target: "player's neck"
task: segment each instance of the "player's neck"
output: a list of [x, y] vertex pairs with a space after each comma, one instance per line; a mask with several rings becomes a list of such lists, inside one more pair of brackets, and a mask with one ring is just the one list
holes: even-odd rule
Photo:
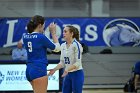
[[34, 31], [34, 32], [38, 32], [39, 33], [40, 32], [38, 28], [37, 27]]
[[71, 44], [72, 44], [73, 40], [73, 38], [70, 39], [66, 41], [68, 46]]

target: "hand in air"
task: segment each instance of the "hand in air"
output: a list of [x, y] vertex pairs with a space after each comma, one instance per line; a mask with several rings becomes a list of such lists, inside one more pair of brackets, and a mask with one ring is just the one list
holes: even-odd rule
[[56, 24], [54, 22], [49, 25], [49, 30], [52, 35], [56, 34]]

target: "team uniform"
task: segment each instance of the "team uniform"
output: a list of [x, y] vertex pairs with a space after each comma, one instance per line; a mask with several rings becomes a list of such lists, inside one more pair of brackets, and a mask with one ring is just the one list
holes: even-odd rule
[[134, 73], [140, 75], [140, 61], [138, 61], [135, 65], [134, 69]]
[[65, 70], [67, 70], [71, 65], [75, 65], [76, 67], [77, 68], [71, 71], [65, 76], [63, 84], [63, 93], [82, 93], [82, 89], [84, 82], [84, 76], [83, 69], [81, 61], [82, 57], [81, 54], [82, 56], [83, 49], [80, 43], [75, 39], [74, 39], [72, 43], [69, 47], [70, 48], [67, 48], [67, 44], [66, 42], [61, 45], [61, 54], [60, 61], [59, 65], [60, 63], [64, 68], [65, 66]]
[[22, 40], [23, 38], [23, 42], [27, 51], [28, 56], [27, 65], [26, 72], [26, 76], [28, 81], [32, 81], [34, 79], [47, 75], [46, 67], [48, 63], [47, 56], [46, 58], [47, 53], [46, 48], [48, 48], [53, 49], [51, 50], [57, 49], [56, 45], [49, 40], [46, 36], [42, 34], [37, 32], [34, 32], [30, 34], [28, 33], [23, 34]]

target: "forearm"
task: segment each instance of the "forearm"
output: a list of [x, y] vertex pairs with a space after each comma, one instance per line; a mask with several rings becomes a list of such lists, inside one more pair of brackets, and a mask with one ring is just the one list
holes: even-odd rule
[[49, 25], [49, 30], [52, 36], [53, 41], [54, 43], [58, 43], [58, 39], [56, 35], [56, 24], [52, 23]]
[[76, 67], [75, 65], [71, 65], [69, 68], [65, 69], [67, 72], [71, 71], [77, 68]]
[[79, 67], [81, 63], [78, 59], [77, 62], [76, 61], [73, 65], [77, 68], [79, 68]]
[[18, 60], [20, 57], [16, 55], [12, 55], [12, 57], [14, 60]]
[[22, 56], [21, 59], [23, 60], [27, 60], [27, 57], [26, 56]]
[[64, 67], [60, 64], [58, 64], [54, 69], [55, 71], [60, 69]]
[[59, 43], [58, 38], [56, 35], [57, 34], [52, 34], [51, 33], [52, 37], [54, 43]]
[[135, 89], [137, 89], [138, 79], [139, 81], [139, 75], [136, 75], [134, 81]]
[[78, 69], [81, 63], [77, 60], [77, 62], [76, 62], [68, 68], [67, 67], [66, 71], [68, 71], [68, 72], [73, 70]]

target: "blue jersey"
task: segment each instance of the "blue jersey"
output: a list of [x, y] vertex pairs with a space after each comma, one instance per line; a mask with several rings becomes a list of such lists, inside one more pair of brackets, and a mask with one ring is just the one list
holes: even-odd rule
[[134, 73], [140, 75], [140, 61], [136, 62], [134, 69]]
[[39, 63], [39, 62], [43, 63], [48, 64], [47, 56], [47, 52], [46, 48], [49, 48], [53, 50], [55, 49], [55, 44], [50, 41], [46, 36], [41, 33], [34, 32], [30, 34], [28, 33], [23, 34], [23, 42], [25, 47], [27, 51], [28, 57], [28, 62], [31, 63]]

